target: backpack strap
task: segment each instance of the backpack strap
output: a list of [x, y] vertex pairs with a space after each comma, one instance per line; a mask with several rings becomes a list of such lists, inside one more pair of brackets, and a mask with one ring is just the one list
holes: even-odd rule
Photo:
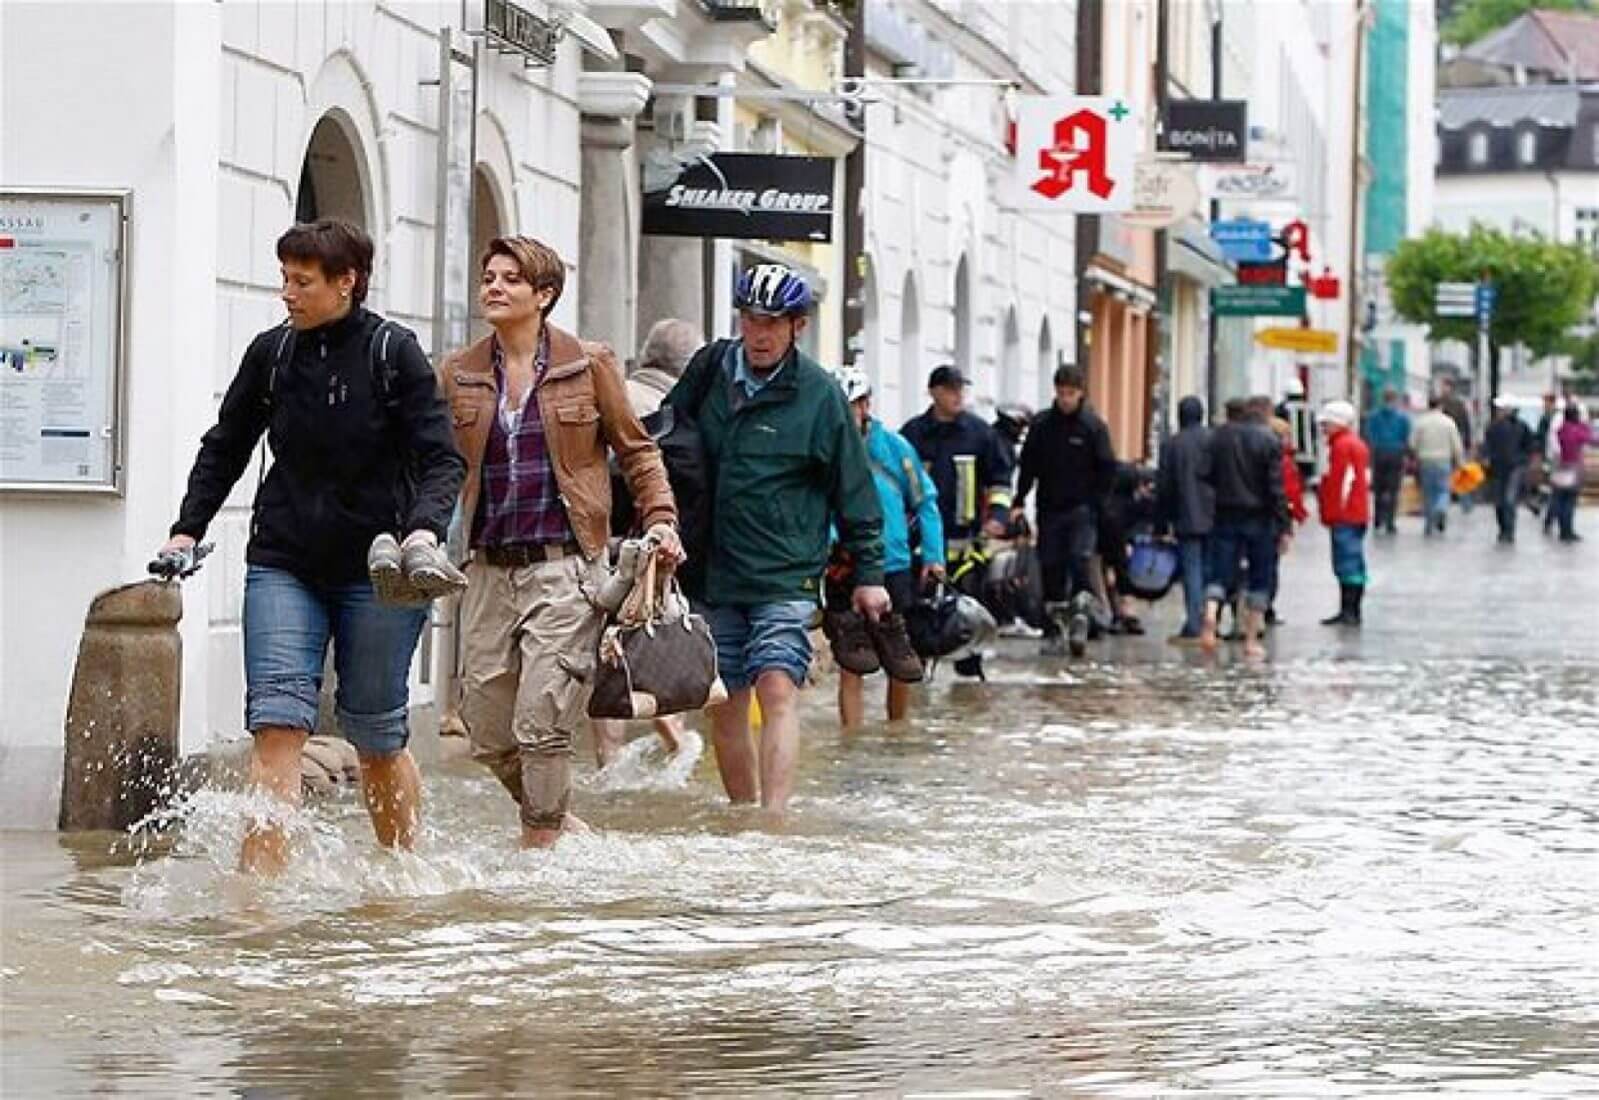
[[374, 393], [387, 415], [392, 418], [398, 410], [399, 402], [397, 371], [395, 364], [395, 354], [405, 331], [393, 321], [386, 319], [373, 331], [369, 340], [369, 352]]
[[[722, 364], [728, 347], [733, 341], [726, 339], [719, 339], [707, 345], [697, 352], [695, 358], [703, 360], [701, 373], [691, 394], [691, 406], [687, 411], [691, 417], [697, 418], [716, 379], [722, 375]], [[690, 369], [695, 365], [691, 360]]]
[[273, 353], [269, 362], [267, 381], [262, 401], [269, 418], [275, 397], [277, 375], [280, 367], [287, 365], [292, 359], [296, 341], [295, 331], [290, 322], [286, 320], [279, 326], [280, 331], [275, 340]]

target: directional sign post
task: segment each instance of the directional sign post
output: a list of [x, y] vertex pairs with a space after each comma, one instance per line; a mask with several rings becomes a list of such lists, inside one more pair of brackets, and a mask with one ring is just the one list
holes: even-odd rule
[[1477, 298], [1478, 284], [1466, 282], [1441, 282], [1435, 286], [1435, 314], [1440, 317], [1461, 318], [1474, 317], [1478, 311]]
[[1218, 316], [1272, 316], [1301, 317], [1306, 311], [1306, 290], [1302, 287], [1259, 285], [1217, 286], [1211, 290], [1212, 312]]
[[1338, 347], [1337, 333], [1330, 330], [1282, 327], [1265, 329], [1255, 333], [1255, 340], [1265, 347], [1308, 354], [1336, 354]]

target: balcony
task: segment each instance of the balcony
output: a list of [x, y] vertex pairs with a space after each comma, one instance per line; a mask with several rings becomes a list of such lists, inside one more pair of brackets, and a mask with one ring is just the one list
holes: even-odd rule
[[759, 22], [765, 24], [769, 30], [775, 29], [775, 23], [767, 16], [765, 0], [698, 0], [709, 16], [716, 22]]

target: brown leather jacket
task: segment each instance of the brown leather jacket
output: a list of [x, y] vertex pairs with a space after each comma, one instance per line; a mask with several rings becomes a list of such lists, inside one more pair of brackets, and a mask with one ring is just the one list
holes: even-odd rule
[[[614, 450], [645, 527], [660, 523], [676, 523], [676, 509], [659, 451], [632, 410], [621, 371], [611, 350], [603, 344], [585, 342], [549, 324], [550, 365], [535, 391], [559, 491], [574, 535], [585, 557], [592, 559], [604, 552], [610, 531], [611, 487], [606, 445]], [[469, 528], [476, 514], [485, 451], [500, 397], [492, 359], [492, 335], [446, 357], [438, 369], [441, 389], [450, 405], [455, 444], [468, 465], [461, 496], [462, 514]]]

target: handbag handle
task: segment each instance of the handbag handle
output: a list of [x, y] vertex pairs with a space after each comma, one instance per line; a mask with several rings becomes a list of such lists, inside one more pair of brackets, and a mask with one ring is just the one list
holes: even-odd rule
[[658, 543], [654, 540], [646, 538], [641, 549], [645, 561], [635, 577], [633, 587], [617, 613], [617, 621], [630, 626], [646, 626], [654, 623], [660, 612], [660, 601], [657, 556]]

